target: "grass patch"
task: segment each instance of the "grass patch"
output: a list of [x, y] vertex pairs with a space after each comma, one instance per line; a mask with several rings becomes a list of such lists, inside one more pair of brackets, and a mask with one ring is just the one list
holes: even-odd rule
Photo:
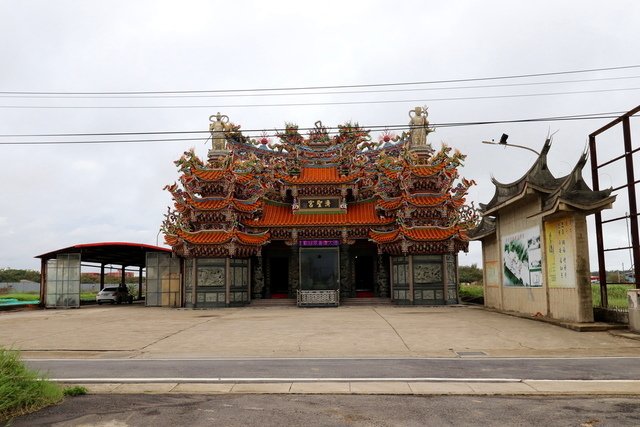
[[80, 295], [80, 300], [83, 301], [95, 301], [96, 299], [97, 292], [81, 292]]
[[21, 360], [18, 352], [0, 348], [0, 397], [0, 421], [9, 419], [19, 415], [30, 413], [60, 401], [63, 397], [63, 391], [60, 386], [45, 379], [37, 372], [27, 368]]
[[466, 298], [470, 299], [477, 298], [483, 298], [483, 285], [477, 285], [469, 284], [467, 285], [460, 285], [459, 290], [459, 294], [461, 298]]
[[[630, 290], [635, 289], [635, 285], [611, 284], [607, 284], [607, 290], [609, 307], [628, 308], [628, 302], [627, 291]], [[601, 302], [600, 295], [600, 284], [592, 284], [592, 298], [594, 307], [599, 307]]]
[[6, 294], [2, 294], [1, 293], [0, 298], [5, 299], [16, 299], [19, 301], [34, 301], [39, 300], [40, 297], [38, 293], [8, 293]]

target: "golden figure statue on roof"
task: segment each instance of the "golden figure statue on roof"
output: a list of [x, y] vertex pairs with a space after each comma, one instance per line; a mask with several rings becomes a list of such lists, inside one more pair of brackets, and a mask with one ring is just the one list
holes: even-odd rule
[[209, 127], [211, 134], [213, 149], [215, 151], [222, 151], [226, 150], [226, 142], [225, 131], [228, 129], [229, 117], [218, 112], [216, 115], [212, 115], [208, 118], [211, 123]]
[[410, 147], [412, 148], [423, 147], [427, 145], [427, 139], [428, 133], [433, 132], [435, 129], [429, 127], [427, 107], [416, 107], [409, 111], [410, 123], [409, 121], [410, 131]]

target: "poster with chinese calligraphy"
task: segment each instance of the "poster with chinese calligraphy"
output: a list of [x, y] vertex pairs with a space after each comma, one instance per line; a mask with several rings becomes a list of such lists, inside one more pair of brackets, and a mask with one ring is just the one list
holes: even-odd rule
[[519, 287], [542, 287], [542, 258], [540, 240], [540, 232], [537, 227], [529, 229], [510, 235], [504, 236], [502, 240], [503, 252], [503, 264], [504, 278], [503, 282], [504, 286]]
[[572, 288], [576, 286], [576, 278], [574, 261], [575, 234], [573, 221], [569, 218], [554, 220], [545, 222], [545, 243], [547, 268], [547, 272], [549, 287], [560, 288]]

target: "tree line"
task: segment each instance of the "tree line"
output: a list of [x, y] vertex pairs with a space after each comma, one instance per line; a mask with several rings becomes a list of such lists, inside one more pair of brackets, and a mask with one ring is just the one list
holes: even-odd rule
[[[8, 283], [19, 282], [22, 280], [26, 280], [34, 282], [40, 282], [40, 272], [35, 270], [17, 269], [3, 268], [5, 269], [0, 269], [0, 283]], [[81, 273], [81, 283], [100, 283], [100, 275], [88, 273]], [[104, 284], [119, 284], [121, 280], [120, 275], [105, 275]], [[137, 276], [135, 277], [127, 277], [127, 282], [137, 282], [138, 280]]]

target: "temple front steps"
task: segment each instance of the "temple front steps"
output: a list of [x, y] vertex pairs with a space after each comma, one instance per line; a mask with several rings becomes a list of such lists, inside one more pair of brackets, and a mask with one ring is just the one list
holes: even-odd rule
[[343, 298], [339, 304], [349, 306], [361, 305], [365, 305], [369, 306], [374, 305], [392, 305], [390, 298], [368, 297], [364, 298]]
[[[352, 306], [364, 306], [387, 305], [392, 305], [390, 298], [366, 297], [368, 298], [342, 298], [339, 305]], [[271, 298], [269, 299], [252, 299], [250, 305], [256, 307], [275, 307], [296, 306], [296, 298]]]
[[267, 299], [252, 299], [250, 305], [250, 306], [263, 307], [275, 307], [292, 306], [296, 306], [296, 298], [269, 298]]

